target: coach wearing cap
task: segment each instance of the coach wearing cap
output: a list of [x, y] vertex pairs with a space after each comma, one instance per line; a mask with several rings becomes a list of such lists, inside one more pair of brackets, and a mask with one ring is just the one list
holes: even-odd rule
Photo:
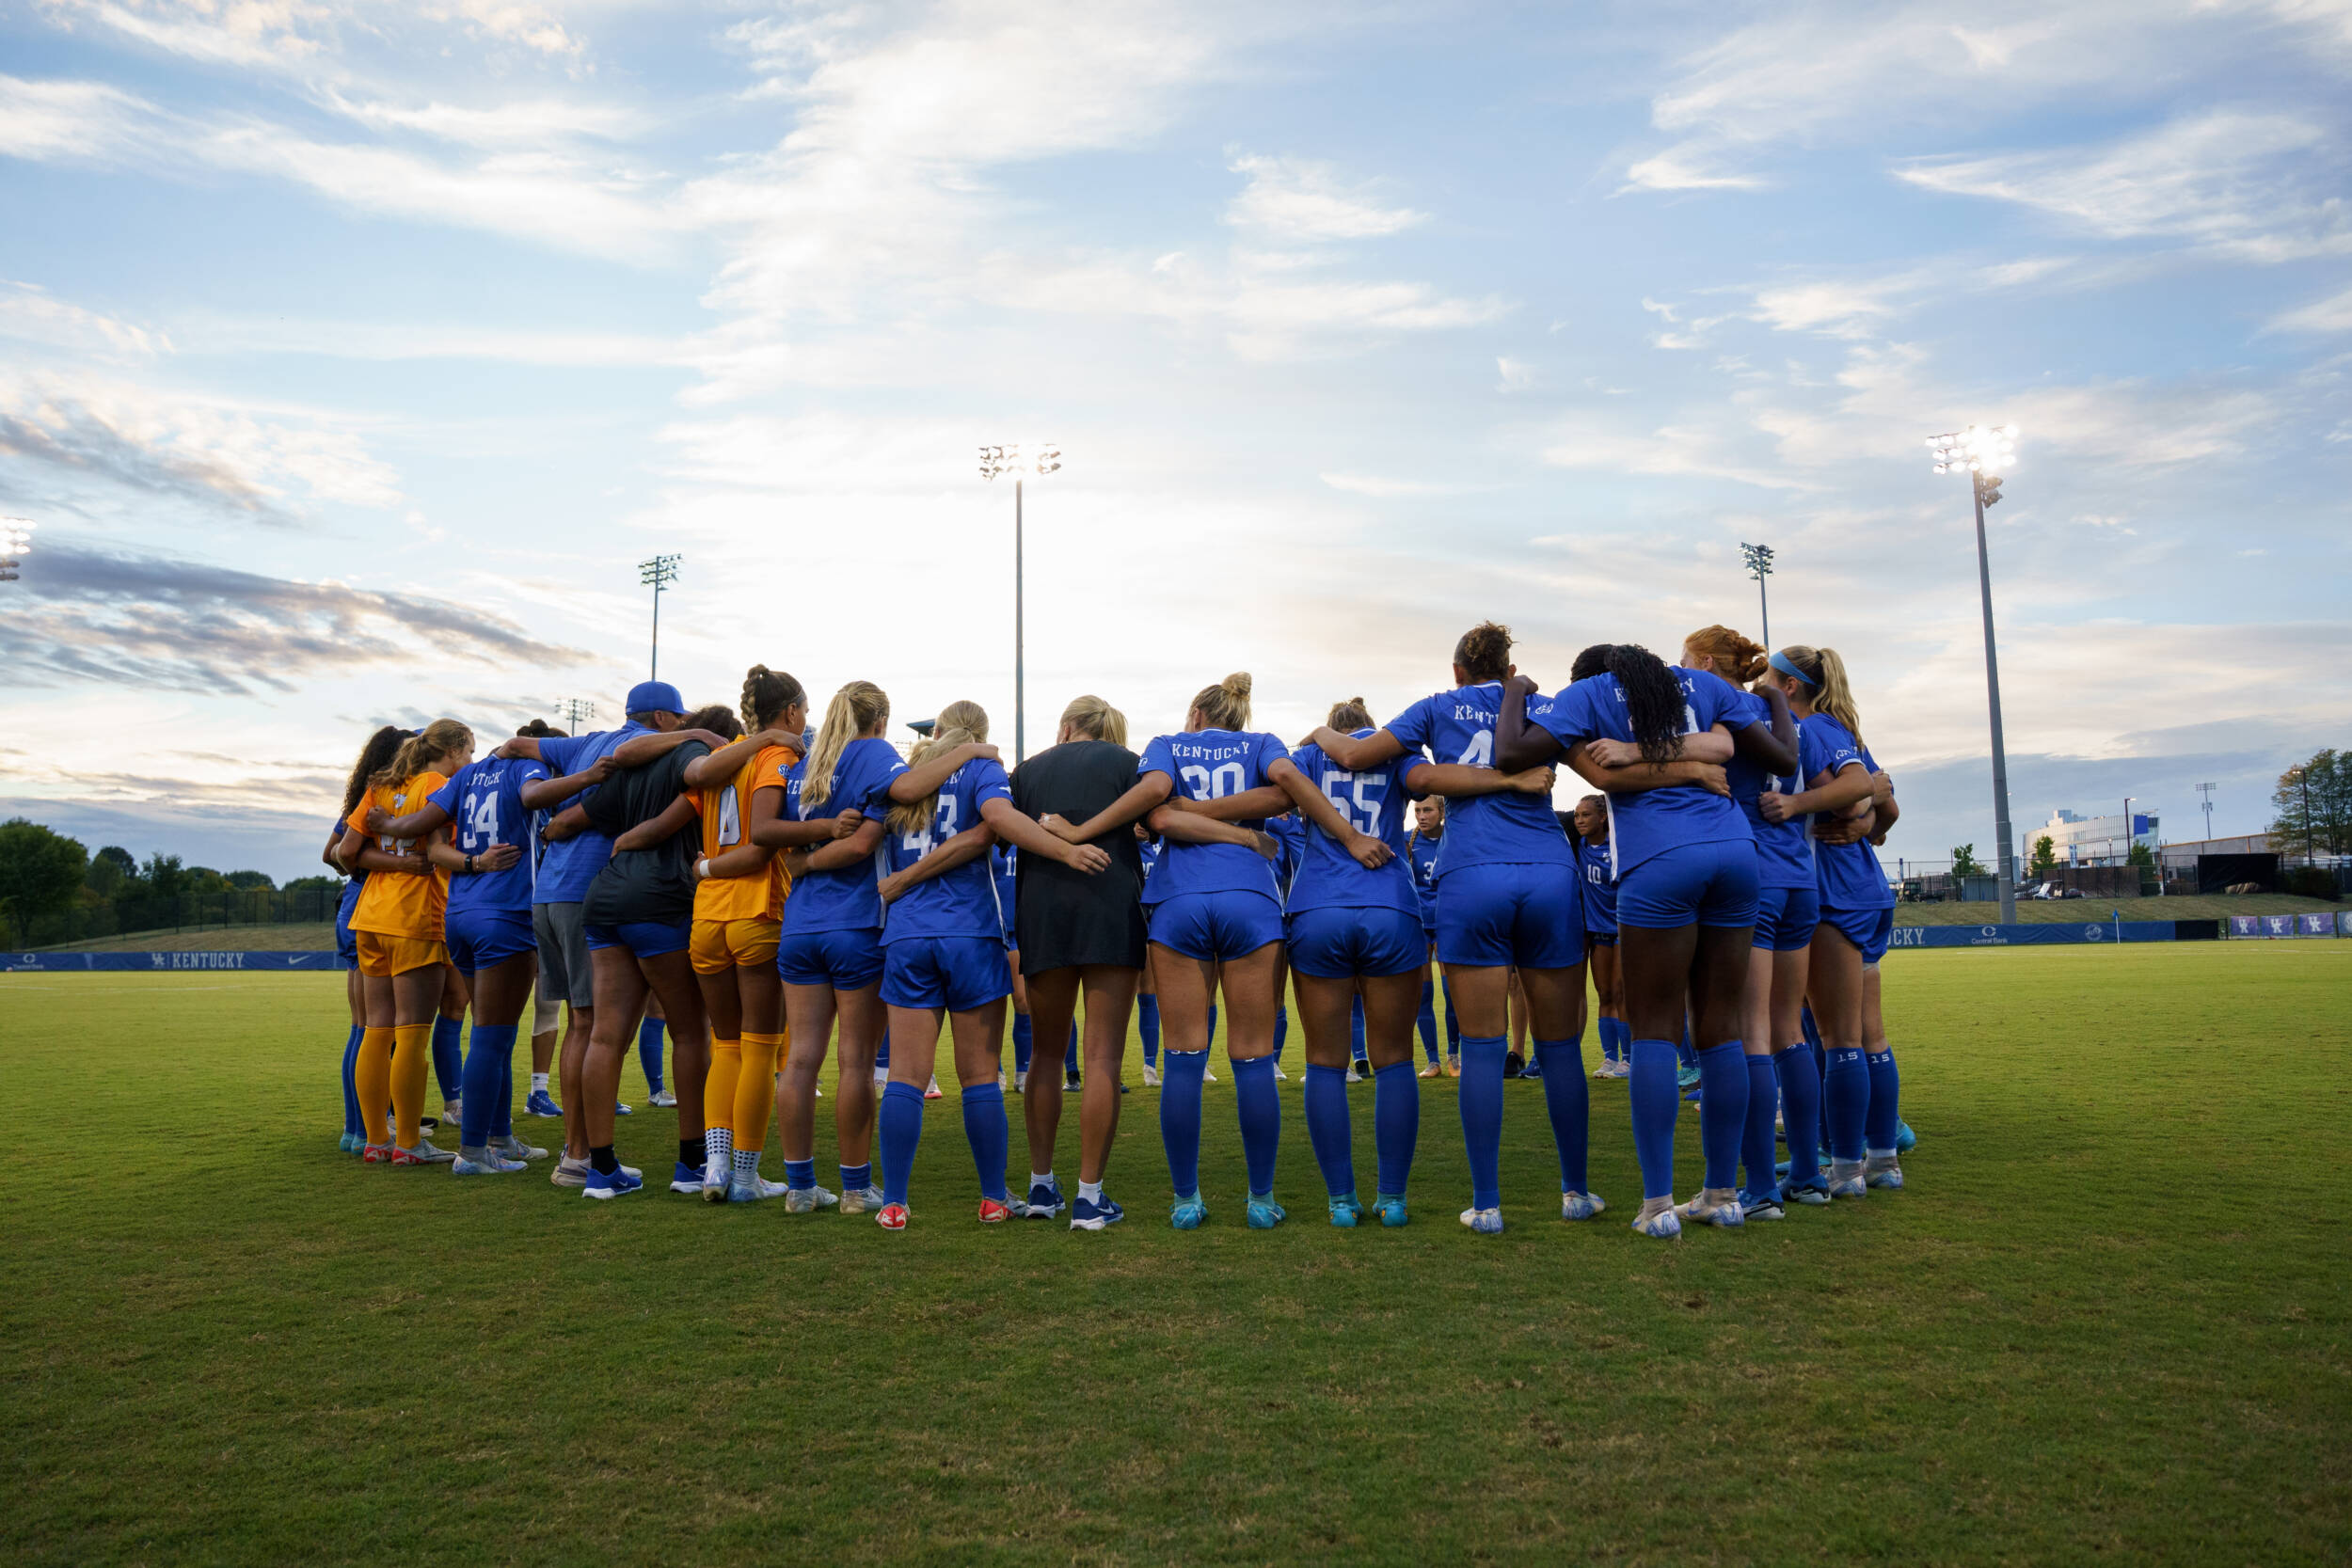
[[[593, 989], [581, 908], [588, 887], [612, 856], [612, 838], [589, 827], [565, 839], [549, 832], [534, 888], [533, 924], [539, 949], [539, 987], [568, 1004], [570, 1015], [560, 1055], [559, 1079], [565, 1129], [565, 1148], [551, 1180], [559, 1186], [583, 1187], [589, 1166], [581, 1079], [593, 1022]], [[618, 729], [574, 736], [517, 737], [501, 745], [500, 755], [537, 757], [554, 776], [524, 786], [521, 800], [540, 822], [593, 790], [611, 771], [610, 753], [634, 736], [678, 729], [686, 715], [678, 690], [667, 682], [646, 681], [632, 687], [625, 705], [626, 722]]]

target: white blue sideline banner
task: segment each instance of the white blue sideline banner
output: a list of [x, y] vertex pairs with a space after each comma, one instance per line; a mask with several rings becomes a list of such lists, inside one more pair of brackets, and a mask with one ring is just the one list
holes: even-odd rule
[[342, 967], [333, 951], [216, 952], [181, 951], [169, 952], [0, 953], [0, 971], [54, 973], [68, 972], [200, 972], [237, 971], [277, 972], [298, 971], [336, 972]]
[[1897, 927], [1891, 934], [1889, 948], [1993, 947], [2066, 944], [2112, 944], [2116, 942], [2169, 942], [2176, 940], [2175, 922], [2166, 920], [1964, 926]]

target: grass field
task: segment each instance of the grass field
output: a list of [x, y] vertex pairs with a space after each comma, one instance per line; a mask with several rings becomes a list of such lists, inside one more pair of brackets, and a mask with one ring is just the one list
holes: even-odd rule
[[[1504, 1235], [1481, 1240], [1454, 1223], [1468, 1188], [1451, 1083], [1427, 1084], [1410, 1227], [1329, 1230], [1291, 1084], [1279, 1189], [1294, 1220], [1270, 1234], [1247, 1231], [1229, 1083], [1210, 1089], [1203, 1230], [1170, 1232], [1152, 1090], [1129, 1096], [1111, 1182], [1133, 1217], [1106, 1234], [971, 1223], [972, 1173], [951, 1099], [930, 1111], [909, 1230], [648, 1195], [597, 1205], [532, 1177], [461, 1182], [437, 1172], [363, 1168], [336, 1151], [342, 983], [327, 975], [0, 976], [0, 1558], [9, 1562], [2343, 1562], [2352, 1548], [2352, 1251], [2330, 1196], [2352, 1151], [2352, 942], [2244, 944], [1897, 954], [1884, 988], [1918, 1145], [1906, 1192], [1661, 1245], [1625, 1229], [1637, 1195], [1622, 1084], [1595, 1085], [1595, 1186], [1616, 1206], [1597, 1224], [1564, 1226], [1537, 1085], [1507, 1086]], [[665, 1170], [670, 1118], [643, 1112], [622, 1123], [623, 1157]], [[1370, 1090], [1354, 1100], [1359, 1164], [1370, 1164]], [[1695, 1117], [1684, 1117], [1684, 1186], [1695, 1172]]]

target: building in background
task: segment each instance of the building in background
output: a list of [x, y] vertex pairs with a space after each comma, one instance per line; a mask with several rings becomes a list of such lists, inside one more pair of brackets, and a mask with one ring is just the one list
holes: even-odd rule
[[2046, 824], [2026, 833], [2026, 863], [2030, 863], [2037, 842], [2043, 837], [2050, 837], [2058, 863], [2062, 865], [2110, 865], [2125, 863], [2134, 844], [2144, 846], [2153, 855], [2157, 847], [2158, 816], [2133, 813], [2128, 832], [2122, 814], [2085, 817], [2059, 808]]

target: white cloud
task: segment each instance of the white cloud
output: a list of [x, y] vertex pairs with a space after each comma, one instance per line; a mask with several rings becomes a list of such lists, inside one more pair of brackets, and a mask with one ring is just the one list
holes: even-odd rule
[[1291, 240], [1312, 242], [1375, 238], [1393, 234], [1427, 221], [1427, 214], [1376, 202], [1377, 182], [1348, 182], [1330, 165], [1295, 159], [1244, 155], [1234, 158], [1230, 169], [1248, 176], [1248, 183], [1227, 210], [1226, 221]]
[[1533, 364], [1504, 355], [1497, 358], [1500, 390], [1506, 392], [1517, 392], [1534, 388], [1538, 383], [1538, 374]]
[[0, 337], [90, 353], [111, 358], [147, 359], [173, 351], [173, 343], [166, 333], [110, 317], [52, 295], [38, 285], [25, 282], [0, 282]]
[[1438, 496], [1467, 493], [1477, 487], [1441, 482], [1420, 481], [1385, 476], [1326, 471], [1318, 476], [1324, 484], [1341, 492], [1377, 499]]
[[2279, 315], [2268, 324], [2270, 330], [2321, 334], [2352, 331], [2352, 288]]

